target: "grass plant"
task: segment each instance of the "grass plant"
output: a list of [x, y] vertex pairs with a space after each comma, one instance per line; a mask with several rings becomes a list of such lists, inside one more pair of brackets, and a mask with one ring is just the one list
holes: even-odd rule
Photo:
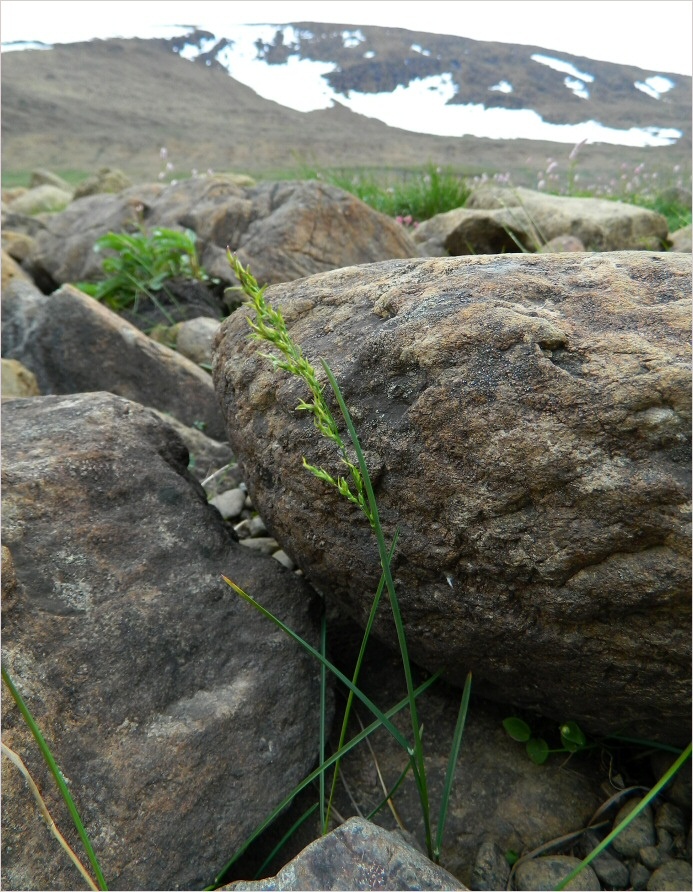
[[416, 221], [422, 221], [434, 216], [464, 205], [471, 190], [466, 178], [450, 169], [428, 164], [423, 170], [395, 173], [375, 173], [364, 170], [338, 170], [322, 171], [304, 166], [299, 172], [300, 178], [322, 180], [351, 193], [374, 209], [391, 217], [408, 217]]
[[[422, 732], [418, 714], [413, 676], [404, 623], [390, 568], [398, 536], [396, 531], [390, 546], [386, 542], [370, 477], [358, 436], [337, 381], [325, 360], [321, 360], [323, 375], [308, 361], [290, 335], [280, 311], [274, 308], [266, 301], [264, 292], [247, 268], [229, 251], [229, 261], [254, 315], [248, 319], [252, 331], [249, 337], [270, 344], [278, 353], [262, 354], [276, 370], [282, 370], [302, 379], [310, 394], [310, 401], [301, 400], [296, 410], [309, 412], [319, 433], [334, 444], [349, 476], [334, 476], [303, 458], [304, 468], [338, 492], [343, 497], [359, 507], [368, 521], [377, 542], [382, 572], [369, 617], [354, 675], [350, 680], [327, 660], [325, 656], [301, 638], [232, 581], [224, 578], [236, 593], [296, 641], [346, 686], [350, 694], [342, 726], [331, 792], [326, 806], [321, 805], [322, 833], [327, 832], [339, 761], [345, 750], [344, 740], [353, 698], [358, 698], [388, 731], [407, 754], [419, 796], [427, 852], [432, 861], [439, 862], [447, 808], [469, 703], [471, 678], [469, 674], [463, 693], [444, 786], [437, 832], [433, 834]], [[386, 588], [395, 625], [407, 691], [407, 701], [411, 724], [411, 738], [406, 738], [389, 719], [359, 688], [357, 683], [362, 661], [382, 594]], [[328, 383], [340, 410], [351, 444], [349, 449], [325, 396]], [[320, 381], [320, 377], [327, 378], [327, 384]], [[321, 796], [326, 793], [321, 785]]]

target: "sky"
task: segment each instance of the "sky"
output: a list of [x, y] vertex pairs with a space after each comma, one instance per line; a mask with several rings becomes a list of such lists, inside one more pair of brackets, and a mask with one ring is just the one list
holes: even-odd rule
[[413, 31], [457, 35], [475, 39], [532, 45], [593, 59], [637, 66], [649, 72], [692, 74], [693, 1], [687, 0], [503, 0], [311, 0], [171, 0], [101, 0], [92, 3], [79, 0], [2, 0], [0, 7], [0, 38], [3, 44], [18, 41], [62, 43], [109, 37], [152, 37], [164, 25], [196, 25], [220, 35], [228, 25], [310, 21], [352, 25], [373, 25], [406, 28]]

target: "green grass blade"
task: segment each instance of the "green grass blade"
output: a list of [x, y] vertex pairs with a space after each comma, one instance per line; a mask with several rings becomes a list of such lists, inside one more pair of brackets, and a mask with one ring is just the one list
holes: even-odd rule
[[[288, 831], [284, 835], [266, 858], [258, 869], [255, 875], [256, 880], [263, 878], [265, 871], [274, 858], [282, 849], [293, 835], [318, 808], [319, 803], [314, 803], [301, 817], [297, 819]], [[319, 776], [323, 777], [323, 773]]]
[[[359, 744], [383, 724], [377, 719], [368, 726], [302, 780], [279, 804], [274, 810], [253, 832], [216, 876], [213, 884], [207, 887], [205, 892], [212, 892], [222, 881], [224, 876], [249, 847], [273, 822], [302, 790], [316, 779], [322, 773]], [[419, 686], [414, 693], [418, 697], [439, 679], [441, 673], [436, 673]], [[408, 698], [404, 698], [385, 714], [389, 720], [409, 704]]]
[[618, 826], [611, 831], [599, 845], [572, 871], [557, 885], [556, 892], [560, 892], [614, 840], [644, 809], [666, 785], [683, 765], [691, 755], [692, 746], [690, 743], [664, 775], [652, 788]]
[[407, 765], [396, 782], [376, 808], [367, 815], [367, 820], [372, 820], [379, 811], [390, 801], [405, 779], [412, 766], [412, 762], [408, 761]]
[[390, 570], [390, 561], [379, 516], [378, 509], [367, 466], [354, 425], [338, 384], [327, 363], [322, 359], [322, 364], [343, 415], [358, 461], [368, 499], [374, 531], [376, 535], [382, 568], [384, 574], [397, 634], [410, 704], [410, 714], [414, 739], [414, 748], [408, 752], [415, 761], [415, 773], [422, 809], [428, 856], [433, 859], [433, 846], [431, 834], [430, 811], [425, 769], [425, 763], [415, 698], [413, 694], [414, 686], [403, 621]]
[[394, 737], [398, 744], [411, 754], [409, 743], [401, 733], [373, 702], [338, 669], [317, 650], [308, 643], [228, 578], [222, 575], [225, 582], [245, 600], [271, 621], [323, 664], [357, 697]]
[[[352, 677], [353, 685], [357, 684], [370, 635], [385, 584], [385, 578], [382, 572], [362, 639], [360, 650]], [[340, 763], [336, 762], [332, 780], [330, 796], [323, 822], [323, 833], [327, 832], [332, 804], [335, 795]], [[353, 693], [349, 691], [341, 728], [338, 748], [341, 748], [346, 737], [347, 729], [354, 697]], [[390, 557], [394, 553], [398, 539], [398, 535], [396, 531], [390, 551]]]
[[[327, 669], [324, 660], [321, 665], [320, 678], [320, 733], [319, 752], [320, 764], [325, 761], [326, 744], [327, 676]], [[321, 827], [325, 826], [325, 775], [323, 770], [319, 778], [319, 798]], [[323, 605], [320, 635], [320, 650], [323, 660], [326, 658], [326, 644], [327, 626], [326, 613]]]
[[84, 847], [101, 890], [107, 890], [108, 887], [76, 806], [68, 789], [62, 774], [39, 728], [4, 665], [1, 670], [3, 679], [36, 741], [43, 756], [49, 768], [55, 779], [61, 794], [69, 811]]
[[683, 751], [681, 747], [676, 747], [659, 742], [646, 739], [626, 736], [618, 734], [611, 734], [604, 739], [609, 740], [615, 740], [621, 742], [633, 744], [645, 748], [652, 748], [680, 755]]
[[434, 852], [437, 862], [439, 861], [453, 781], [467, 715], [471, 691], [472, 673], [468, 672], [463, 691], [451, 748], [442, 795]]

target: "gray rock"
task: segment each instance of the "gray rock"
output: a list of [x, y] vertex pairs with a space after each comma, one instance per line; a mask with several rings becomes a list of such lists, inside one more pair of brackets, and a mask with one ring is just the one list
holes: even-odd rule
[[[629, 870], [625, 863], [613, 854], [611, 847], [607, 847], [592, 861], [590, 865], [601, 882], [613, 889], [627, 889], [629, 885]], [[581, 836], [578, 842], [578, 854], [583, 858], [587, 857], [601, 841], [600, 837], [593, 831], [588, 831]]]
[[630, 868], [630, 878], [631, 888], [634, 890], [645, 890], [650, 879], [651, 873], [645, 866], [638, 862], [634, 862]]
[[[690, 737], [690, 388], [690, 262], [679, 254], [618, 252], [409, 260], [347, 268], [268, 289], [267, 300], [281, 308], [289, 330], [314, 365], [325, 356], [341, 386], [365, 448], [387, 540], [402, 530], [393, 569], [414, 660], [432, 671], [446, 665], [448, 679], [460, 686], [471, 667], [478, 692], [564, 720], [566, 707], [587, 732], [625, 732], [684, 744]], [[215, 349], [214, 379], [234, 449], [255, 506], [278, 541], [319, 591], [337, 596], [364, 623], [381, 570], [370, 527], [359, 511], [302, 468], [302, 456], [333, 474], [343, 473], [333, 444], [317, 435], [310, 417], [295, 408], [308, 394], [301, 380], [276, 372], [261, 355], [269, 346], [248, 339], [245, 309], [223, 322]], [[384, 618], [375, 633], [395, 645], [394, 627]]]
[[[662, 792], [661, 797], [683, 809], [684, 813], [690, 813], [692, 804], [692, 779], [691, 760], [689, 759], [670, 780]], [[655, 778], [661, 779], [678, 757], [674, 755], [660, 750], [654, 753], [651, 758], [651, 765]]]
[[240, 539], [254, 537], [265, 536], [269, 533], [261, 517], [256, 516], [254, 517], [245, 519], [235, 526], [234, 529]]
[[471, 885], [474, 890], [501, 890], [507, 888], [507, 883], [510, 873], [510, 866], [499, 846], [494, 841], [484, 841], [478, 848], [473, 868]]
[[274, 877], [258, 881], [237, 881], [222, 888], [226, 890], [324, 890], [426, 890], [467, 889], [455, 877], [407, 844], [398, 833], [389, 832], [363, 819], [351, 818], [335, 830], [310, 845]]
[[240, 544], [251, 550], [265, 554], [271, 555], [279, 549], [279, 545], [275, 538], [265, 536], [267, 537], [260, 537], [248, 538], [240, 540]]
[[[654, 846], [656, 840], [652, 809], [649, 805], [634, 819], [630, 822], [612, 842], [613, 850], [626, 857], [635, 857], [639, 855], [641, 849], [648, 846]], [[614, 828], [631, 813], [640, 802], [642, 797], [636, 797], [629, 800], [622, 806], [614, 820]]]
[[[538, 857], [519, 864], [514, 875], [514, 887], [518, 890], [552, 890], [575, 868], [580, 864], [580, 860], [571, 856], [556, 855]], [[565, 888], [569, 890], [589, 890], [593, 892], [601, 889], [598, 879], [592, 868], [588, 864]]]
[[295, 570], [296, 566], [292, 559], [289, 557], [283, 549], [279, 549], [272, 553], [272, 557], [285, 567], [290, 570]]
[[179, 327], [176, 342], [176, 347], [179, 352], [195, 363], [211, 365], [212, 355], [212, 343], [219, 326], [219, 321], [207, 317], [200, 317], [184, 321]]
[[106, 391], [170, 413], [189, 427], [198, 421], [209, 436], [218, 440], [227, 438], [210, 376], [198, 366], [176, 352], [153, 341], [128, 322], [76, 288], [65, 286], [50, 296], [44, 295], [30, 284], [15, 281], [2, 293], [2, 349], [4, 357], [17, 359], [33, 372], [42, 394], [55, 394]]
[[659, 848], [653, 845], [648, 845], [640, 849], [638, 855], [640, 862], [652, 872], [662, 865], [663, 861], [662, 853]]
[[[153, 410], [157, 416], [174, 429], [189, 451], [188, 471], [200, 483], [205, 482], [205, 489], [208, 494], [208, 499], [227, 489], [236, 487], [238, 482], [234, 479], [235, 461], [230, 447], [227, 443], [212, 439], [198, 429], [184, 425], [171, 415], [157, 410]], [[215, 474], [211, 482], [206, 479]]]
[[[95, 242], [108, 232], [136, 231], [145, 214], [149, 214], [152, 202], [164, 188], [161, 184], [145, 184], [131, 187], [118, 195], [98, 194], [74, 200], [62, 213], [54, 215], [38, 232], [30, 232], [36, 239], [35, 247], [29, 258], [37, 281], [41, 279], [52, 284], [55, 289], [61, 284], [85, 281], [96, 281], [103, 277], [102, 265], [103, 257], [94, 250]], [[20, 228], [15, 224], [12, 228]]]
[[[303, 582], [271, 560], [236, 546], [219, 516], [186, 471], [187, 451], [174, 432], [148, 409], [113, 395], [100, 393], [9, 401], [3, 405], [2, 535], [14, 565], [16, 584], [3, 571], [3, 660], [32, 711], [67, 779], [111, 889], [202, 889], [268, 813], [314, 765], [318, 749], [318, 672], [314, 661], [222, 583], [221, 574], [229, 576], [308, 640], [317, 643], [313, 595]], [[20, 776], [3, 766], [2, 887], [16, 889], [82, 889], [83, 881], [37, 817], [35, 805]], [[41, 756], [9, 696], [2, 697], [3, 742], [21, 754], [73, 849], [83, 851]]]
[[664, 892], [664, 890], [671, 890], [671, 892], [679, 892], [693, 888], [691, 863], [676, 859], [667, 862], [653, 872], [647, 883], [646, 889], [650, 892]]
[[681, 834], [685, 834], [687, 829], [682, 809], [670, 802], [663, 802], [656, 807], [655, 816], [655, 826], [658, 832], [665, 830], [674, 836]]
[[242, 490], [236, 488], [228, 490], [211, 499], [210, 502], [220, 513], [225, 520], [231, 519], [239, 517], [244, 506], [246, 495]]

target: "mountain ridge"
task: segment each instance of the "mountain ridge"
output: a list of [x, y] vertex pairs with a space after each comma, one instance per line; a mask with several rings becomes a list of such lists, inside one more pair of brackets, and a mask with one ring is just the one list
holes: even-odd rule
[[[155, 177], [160, 170], [159, 147], [166, 146], [177, 170], [236, 169], [256, 173], [302, 167], [416, 167], [430, 162], [473, 172], [513, 171], [528, 179], [549, 156], [566, 158], [572, 146], [536, 140], [438, 136], [398, 129], [359, 114], [343, 104], [303, 113], [262, 97], [203, 56], [193, 65], [171, 49], [180, 38], [98, 40], [2, 54], [2, 159], [4, 171], [27, 170], [38, 166], [89, 170], [99, 166], [120, 166], [133, 176]], [[640, 148], [596, 144], [585, 147], [580, 166], [587, 174], [601, 172], [621, 160], [637, 162], [647, 157], [652, 165], [690, 169], [690, 105], [686, 118], [670, 100], [655, 107], [666, 110], [664, 125], [681, 116], [682, 137], [672, 146]], [[398, 29], [349, 28], [361, 32], [383, 57], [380, 61], [392, 78], [403, 66], [416, 77], [419, 70], [395, 51], [409, 39], [423, 40], [431, 56], [419, 53], [424, 60], [438, 55], [436, 37]], [[345, 64], [346, 55], [339, 64], [343, 90], [351, 90], [366, 69]], [[504, 48], [504, 65], [526, 49], [512, 45], [482, 45]], [[302, 44], [302, 56], [326, 54], [324, 43]], [[561, 76], [558, 71], [546, 76], [539, 64], [535, 68], [557, 85]], [[690, 94], [690, 77], [683, 84], [681, 96]], [[630, 75], [637, 69], [615, 66]], [[625, 108], [617, 113], [627, 123]], [[387, 53], [395, 60], [387, 69]]]

